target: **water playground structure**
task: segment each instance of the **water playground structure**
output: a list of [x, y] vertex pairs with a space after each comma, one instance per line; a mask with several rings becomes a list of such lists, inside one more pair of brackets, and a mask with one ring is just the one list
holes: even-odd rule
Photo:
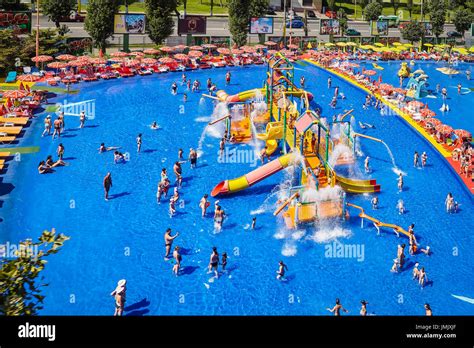
[[[302, 223], [308, 223], [323, 219], [346, 216], [346, 193], [358, 194], [379, 192], [381, 188], [375, 179], [362, 179], [343, 176], [335, 171], [335, 167], [355, 165], [357, 141], [361, 138], [383, 143], [380, 139], [354, 132], [352, 110], [347, 111], [329, 126], [328, 122], [314, 111], [311, 105], [312, 95], [303, 89], [296, 87], [293, 81], [294, 75], [292, 63], [283, 56], [277, 53], [269, 59], [266, 80], [263, 88], [243, 92], [230, 96], [224, 91], [218, 91], [215, 97], [210, 97], [226, 104], [231, 112], [210, 122], [209, 125], [224, 122], [227, 136], [235, 143], [246, 143], [264, 140], [267, 156], [279, 154], [278, 157], [248, 173], [234, 179], [223, 180], [214, 187], [211, 193], [213, 197], [235, 193], [248, 188], [270, 176], [286, 168], [292, 167], [292, 182], [285, 195], [286, 199], [280, 201], [281, 205], [275, 212], [275, 216], [281, 213], [288, 228], [293, 229]], [[333, 193], [327, 195], [322, 192], [332, 189]], [[235, 116], [235, 110], [239, 110], [239, 115]], [[266, 129], [259, 133], [257, 129]]]
[[416, 99], [420, 99], [428, 94], [426, 87], [428, 87], [428, 77], [423, 70], [419, 69], [410, 74], [411, 76], [406, 86], [407, 90], [406, 96]]

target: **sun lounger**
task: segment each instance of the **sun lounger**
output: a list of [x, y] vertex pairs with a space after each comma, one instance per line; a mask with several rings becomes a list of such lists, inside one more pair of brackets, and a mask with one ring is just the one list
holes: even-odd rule
[[5, 133], [9, 135], [18, 135], [22, 131], [22, 127], [10, 126], [2, 126], [4, 127], [0, 127], [0, 133]]
[[24, 126], [25, 125], [29, 122], [29, 118], [27, 117], [0, 117], [0, 124], [3, 124], [12, 123], [16, 125], [20, 125]]
[[0, 135], [0, 143], [10, 143], [16, 140], [16, 136], [4, 136]]
[[0, 152], [0, 158], [8, 157], [12, 154], [10, 152]]
[[15, 82], [17, 77], [17, 73], [12, 71], [13, 72], [9, 72], [5, 80], [6, 83], [13, 83]]

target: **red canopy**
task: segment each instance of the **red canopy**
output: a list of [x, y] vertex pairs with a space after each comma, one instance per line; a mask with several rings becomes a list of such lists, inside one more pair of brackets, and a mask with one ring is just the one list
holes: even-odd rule
[[231, 53], [230, 49], [223, 47], [219, 47], [221, 48], [217, 48], [217, 52], [219, 52], [221, 54], [227, 55]]
[[159, 59], [159, 62], [166, 64], [173, 63], [177, 62], [176, 61], [175, 59], [168, 57], [163, 57]]
[[180, 60], [185, 60], [189, 59], [188, 55], [180, 53], [176, 54], [174, 56], [175, 59]]

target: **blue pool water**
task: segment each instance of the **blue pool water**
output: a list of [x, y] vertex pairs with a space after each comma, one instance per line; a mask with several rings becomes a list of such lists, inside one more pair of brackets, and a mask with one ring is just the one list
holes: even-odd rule
[[[427, 89], [431, 91], [428, 96], [421, 99], [422, 103], [427, 103], [430, 109], [436, 112], [436, 117], [445, 123], [451, 126], [455, 129], [465, 129], [474, 132], [474, 117], [472, 111], [472, 106], [474, 102], [474, 79], [468, 80], [465, 73], [467, 70], [471, 71], [471, 76], [474, 71], [472, 63], [459, 63], [453, 67], [460, 74], [452, 75], [447, 75], [436, 70], [436, 68], [447, 67], [447, 62], [438, 63], [431, 61], [416, 61], [414, 65], [409, 65], [412, 72], [421, 69], [429, 76], [428, 81], [429, 85]], [[382, 61], [377, 63], [385, 69], [383, 70], [376, 70], [378, 74], [382, 74], [382, 81], [388, 83], [399, 88], [399, 80], [397, 75], [400, 65], [399, 61]], [[442, 98], [440, 94], [436, 93], [436, 86], [438, 83], [441, 88], [446, 88], [448, 92], [448, 96], [447, 103], [451, 111], [445, 112], [439, 111], [443, 104]], [[361, 68], [373, 69], [371, 63], [367, 62], [361, 64]], [[461, 94], [458, 94], [457, 87], [460, 82], [462, 89]], [[405, 79], [404, 86], [405, 87], [409, 79]], [[378, 79], [378, 75], [372, 78]]]
[[[396, 179], [388, 153], [381, 144], [361, 140], [361, 150], [371, 158], [372, 175], [382, 186], [379, 209], [371, 212], [369, 196], [347, 196], [348, 201], [362, 206], [379, 219], [406, 227], [413, 222], [421, 246], [431, 246], [434, 255], [408, 257], [406, 270], [398, 274], [389, 272], [398, 244], [407, 240], [386, 232], [377, 237], [375, 227], [361, 226], [354, 210], [349, 222], [335, 221], [324, 226], [311, 226], [299, 231], [286, 231], [282, 221], [272, 216], [276, 201], [275, 187], [285, 179], [286, 173], [279, 173], [235, 196], [221, 198], [220, 203], [228, 215], [222, 232], [215, 233], [211, 216], [201, 219], [198, 204], [200, 198], [222, 180], [237, 177], [253, 169], [248, 163], [217, 163], [219, 139], [208, 135], [201, 143], [202, 155], [195, 170], [184, 164], [184, 182], [181, 194], [185, 204], [174, 218], [168, 217], [168, 204], [156, 204], [155, 194], [161, 168], [166, 167], [170, 173], [180, 147], [187, 153], [190, 147], [196, 148], [214, 107], [210, 100], [200, 101], [201, 95], [188, 93], [189, 100], [183, 105], [182, 94], [172, 96], [169, 87], [174, 80], [180, 82], [180, 74], [141, 77], [79, 85], [80, 94], [68, 96], [68, 103], [95, 99], [96, 118], [87, 122], [87, 128], [79, 130], [77, 117], [66, 117], [67, 131], [62, 141], [66, 148], [65, 159], [71, 166], [58, 168], [53, 175], [38, 175], [36, 168], [38, 161], [55, 152], [58, 141], [40, 137], [44, 112], [28, 134], [24, 144], [40, 145], [40, 153], [23, 156], [21, 162], [11, 164], [3, 183], [13, 183], [15, 190], [1, 198], [4, 202], [0, 212], [4, 220], [0, 225], [0, 242], [14, 242], [39, 235], [42, 230], [53, 228], [72, 237], [60, 252], [50, 258], [44, 273], [47, 283], [44, 315], [109, 315], [113, 313], [114, 302], [110, 294], [119, 279], [126, 278], [128, 282], [126, 315], [327, 315], [325, 308], [331, 306], [337, 296], [352, 315], [358, 314], [360, 299], [369, 301], [369, 312], [379, 315], [416, 315], [424, 313], [423, 304], [428, 301], [437, 315], [474, 314], [474, 305], [457, 299], [451, 295], [474, 297], [472, 249], [474, 245], [472, 200], [441, 157], [402, 121], [393, 116], [382, 116], [373, 109], [361, 110], [365, 94], [335, 77], [333, 81], [347, 97], [333, 111], [328, 105], [333, 94], [326, 86], [328, 73], [311, 66], [297, 65], [296, 80], [304, 73], [309, 89], [323, 109], [323, 115], [332, 118], [333, 113], [354, 107], [356, 119], [375, 125], [375, 129], [365, 130], [366, 134], [384, 139], [394, 154], [397, 164], [406, 173], [404, 193], [397, 193]], [[203, 84], [209, 76], [230, 94], [261, 86], [265, 75], [265, 67], [232, 68], [232, 85], [224, 86], [225, 69], [189, 72], [190, 79], [198, 78]], [[164, 252], [163, 234], [168, 226], [181, 234], [174, 242], [183, 248], [183, 274], [177, 278], [171, 273], [172, 264], [163, 260]], [[228, 272], [215, 280], [206, 272], [212, 246], [229, 253]], [[359, 258], [329, 258], [325, 252], [333, 235], [340, 243], [356, 245], [362, 253]], [[113, 164], [113, 153], [97, 154], [101, 141], [130, 153], [130, 161], [125, 164]], [[411, 269], [415, 261], [425, 267], [431, 283], [422, 290], [411, 278]], [[412, 155], [415, 150], [427, 152], [429, 166], [424, 170], [412, 168]], [[444, 198], [451, 191], [460, 205], [459, 214], [447, 215], [444, 210]], [[112, 199], [106, 203], [103, 198], [102, 179], [109, 170], [113, 177]], [[279, 259], [289, 266], [286, 283], [275, 279]], [[143, 132], [143, 153], [136, 154], [135, 136]], [[399, 216], [395, 208], [399, 198], [404, 200], [408, 213]], [[257, 229], [252, 231], [247, 228], [253, 216], [257, 216]], [[155, 119], [163, 129], [153, 131], [148, 127]], [[250, 149], [250, 145], [239, 145], [239, 149]], [[66, 97], [58, 97], [54, 102], [62, 102]]]

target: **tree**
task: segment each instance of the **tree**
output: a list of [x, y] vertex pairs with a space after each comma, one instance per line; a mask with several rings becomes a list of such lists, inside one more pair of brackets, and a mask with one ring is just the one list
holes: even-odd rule
[[365, 19], [368, 21], [375, 20], [379, 19], [378, 18], [382, 13], [383, 7], [380, 3], [376, 2], [371, 2], [365, 7], [364, 12]]
[[413, 45], [413, 43], [421, 40], [424, 34], [424, 29], [423, 25], [419, 22], [415, 21], [411, 21], [402, 27], [401, 32], [403, 39], [410, 41]]
[[229, 29], [232, 36], [232, 41], [238, 46], [246, 45], [247, 39], [249, 11], [251, 0], [228, 0], [229, 24]]
[[267, 9], [268, 9], [270, 2], [270, 0], [251, 0], [250, 3], [249, 13], [250, 17], [263, 17], [265, 14]]
[[106, 52], [107, 39], [113, 35], [114, 31], [114, 15], [118, 12], [119, 4], [117, 0], [89, 0], [87, 8], [87, 14], [85, 22], [85, 29], [92, 38], [94, 42], [94, 46], [99, 48], [102, 52]]
[[460, 8], [454, 12], [453, 20], [456, 30], [464, 36], [465, 31], [469, 30], [470, 26], [474, 19], [473, 16], [471, 9], [465, 8]]
[[396, 15], [398, 10], [400, 6], [400, 0], [391, 0], [392, 8], [393, 6], [394, 15]]
[[341, 6], [337, 12], [337, 16], [339, 21], [339, 25], [340, 31], [341, 36], [345, 36], [345, 34], [348, 28], [348, 21], [347, 16], [343, 8]]
[[13, 70], [15, 66], [14, 64], [16, 58], [20, 58], [20, 54], [21, 40], [12, 30], [0, 30], [0, 75], [5, 76], [7, 71]]
[[[40, 30], [39, 35], [39, 55], [53, 55], [59, 52], [64, 51], [66, 47], [65, 40], [65, 36], [61, 35], [58, 29], [54, 29], [48, 28], [49, 29]], [[22, 60], [29, 61], [31, 57], [35, 56], [36, 50], [36, 32], [34, 29], [32, 33], [22, 40], [21, 49], [21, 54], [20, 56]]]
[[337, 1], [333, 0], [327, 0], [329, 9], [332, 11], [334, 11], [335, 3]]
[[49, 284], [37, 284], [36, 281], [47, 262], [44, 258], [50, 255], [57, 253], [64, 243], [64, 242], [70, 238], [62, 234], [56, 234], [54, 229], [50, 232], [44, 231], [40, 237], [38, 242], [34, 242], [27, 240], [20, 243], [18, 249], [14, 251], [15, 255], [11, 255], [11, 259], [2, 259], [0, 271], [0, 315], [16, 316], [25, 315], [35, 315], [42, 307], [44, 297], [41, 293], [41, 288]]
[[444, 26], [446, 18], [446, 13], [445, 4], [444, 0], [431, 0], [428, 4], [428, 12], [430, 16], [430, 20], [432, 27], [432, 31], [435, 36], [438, 42], [439, 37], [444, 31]]
[[161, 44], [167, 37], [173, 33], [174, 21], [172, 17], [173, 13], [176, 13], [178, 5], [178, 1], [174, 0], [145, 0], [145, 10], [147, 17], [147, 21], [150, 39], [157, 44]]
[[414, 7], [413, 0], [407, 0], [406, 6], [406, 10], [407, 9], [409, 13], [410, 19], [411, 20], [413, 8]]
[[44, 14], [48, 16], [49, 20], [55, 23], [56, 28], [60, 28], [60, 22], [61, 18], [70, 16], [71, 12], [75, 10], [77, 2], [76, 0], [42, 0], [41, 3], [41, 7]]

